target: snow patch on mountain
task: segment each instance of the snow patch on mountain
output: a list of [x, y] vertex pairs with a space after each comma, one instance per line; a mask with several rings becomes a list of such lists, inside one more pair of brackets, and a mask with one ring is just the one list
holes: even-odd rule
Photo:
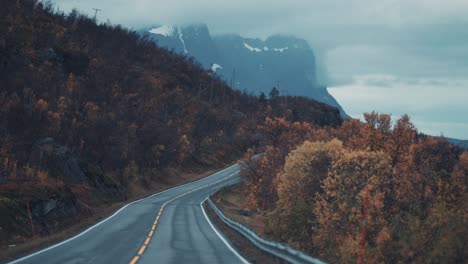
[[272, 50], [274, 51], [283, 53], [284, 51], [289, 49], [289, 47], [286, 47], [282, 48], [273, 48]]
[[185, 42], [183, 38], [183, 34], [181, 29], [182, 28], [178, 27], [178, 35], [181, 42], [183, 46], [185, 54], [188, 54], [188, 51], [186, 47]]
[[245, 42], [243, 42], [244, 47], [249, 50], [253, 52], [273, 51], [282, 53], [287, 50], [289, 49], [289, 47], [277, 48], [271, 48], [267, 46], [265, 46], [262, 48], [260, 48], [254, 47], [250, 45]]
[[216, 72], [217, 69], [222, 69], [224, 68], [220, 65], [215, 63], [213, 64], [212, 64], [211, 68], [212, 72]]
[[163, 26], [155, 28], [149, 29], [151, 30], [147, 31], [153, 34], [161, 35], [166, 37], [171, 36], [174, 34], [174, 27], [165, 25], [163, 25]]
[[262, 52], [262, 49], [250, 46], [250, 45], [244, 42], [243, 43], [245, 48], [246, 48], [253, 52]]

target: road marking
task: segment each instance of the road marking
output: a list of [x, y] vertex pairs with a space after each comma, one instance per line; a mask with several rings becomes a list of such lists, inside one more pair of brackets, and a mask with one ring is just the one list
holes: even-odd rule
[[134, 264], [137, 263], [138, 259], [139, 261], [139, 256], [135, 256], [131, 261], [130, 264]]
[[242, 263], [247, 264], [249, 264], [249, 262], [244, 258], [233, 248], [232, 247], [218, 231], [214, 226], [211, 221], [208, 217], [203, 207], [203, 203], [209, 198], [207, 198], [201, 202], [200, 205], [201, 208], [204, 216], [209, 224], [213, 230], [224, 243], [234, 254], [234, 255], [238, 257]]
[[151, 237], [153, 234], [154, 230], [151, 230], [149, 234], [148, 233], [148, 237]]
[[[172, 198], [164, 203], [160, 208], [151, 230], [151, 236], [148, 236], [145, 241], [144, 244], [140, 249], [137, 254], [131, 261], [129, 264], [133, 264], [137, 263], [140, 257], [141, 257], [145, 250], [147, 245], [148, 245], [151, 238], [159, 220], [163, 212], [166, 205], [177, 199], [194, 192], [212, 185], [226, 180], [230, 178], [239, 173], [239, 171], [237, 171], [233, 173], [212, 183], [205, 185], [199, 187], [188, 191]], [[213, 227], [211, 223], [208, 218], [207, 219], [208, 221], [211, 226], [215, 231], [221, 238], [231, 251], [233, 251], [235, 255], [239, 257], [243, 263], [249, 263], [232, 248], [217, 232]], [[202, 209], [205, 216], [205, 218], [207, 217], [203, 209], [203, 206]], [[135, 257], [138, 257], [134, 263]], [[206, 199], [202, 202], [203, 203]]]
[[146, 245], [143, 245], [138, 252], [138, 256], [141, 256], [144, 252], [146, 249]]
[[207, 179], [208, 178], [221, 173], [237, 165], [237, 163], [226, 168], [207, 177], [205, 177], [195, 181], [186, 183], [182, 185], [176, 186], [160, 192], [153, 194], [149, 196], [129, 203], [121, 208], [113, 214], [107, 218], [90, 227], [84, 231], [66, 240], [39, 251], [10, 262], [9, 264], [15, 264], [50, 250], [60, 246], [76, 239], [84, 235], [99, 226], [103, 224], [114, 217], [129, 206], [134, 204], [151, 198], [162, 194], [175, 189], [180, 188], [187, 185], [196, 183]]

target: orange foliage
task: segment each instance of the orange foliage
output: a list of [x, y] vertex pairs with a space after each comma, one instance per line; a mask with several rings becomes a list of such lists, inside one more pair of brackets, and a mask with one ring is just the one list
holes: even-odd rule
[[36, 103], [35, 107], [37, 110], [43, 112], [41, 111], [46, 111], [48, 108], [48, 104], [45, 100], [41, 99], [39, 99]]
[[[366, 227], [364, 262], [369, 263], [382, 263], [397, 260], [404, 262], [417, 262], [457, 263], [467, 259], [465, 242], [468, 231], [466, 223], [468, 216], [468, 154], [444, 140], [418, 134], [407, 114], [398, 119], [392, 128], [390, 115], [373, 112], [364, 114], [365, 123], [355, 120], [347, 120], [338, 128], [319, 128], [306, 123], [293, 123], [283, 119], [268, 119], [261, 128], [264, 137], [265, 153], [257, 160], [250, 161], [251, 151], [244, 159], [250, 169], [242, 171], [247, 180], [247, 195], [250, 204], [258, 205], [262, 199], [258, 193], [261, 188], [277, 188], [269, 192], [271, 196], [277, 195], [278, 201], [268, 209], [266, 231], [269, 236], [320, 257], [327, 261], [339, 263], [351, 263], [357, 260], [360, 244], [360, 236], [363, 226], [363, 196], [366, 188], [370, 190]], [[271, 181], [277, 184], [263, 185], [262, 179], [272, 176], [277, 178]], [[342, 141], [342, 146], [332, 141], [334, 136]]]

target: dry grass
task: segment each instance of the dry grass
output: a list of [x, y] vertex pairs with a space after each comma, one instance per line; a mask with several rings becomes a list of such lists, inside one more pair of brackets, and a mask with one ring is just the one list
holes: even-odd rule
[[224, 214], [231, 219], [247, 227], [253, 231], [255, 231], [258, 235], [263, 236], [264, 226], [264, 219], [263, 215], [258, 212], [254, 211], [244, 210], [245, 189], [243, 183], [228, 187], [223, 189], [215, 195], [212, 199], [213, 201]]

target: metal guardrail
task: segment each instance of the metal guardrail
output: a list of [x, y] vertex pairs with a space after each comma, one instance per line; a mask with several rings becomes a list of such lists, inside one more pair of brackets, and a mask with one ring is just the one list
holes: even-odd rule
[[326, 264], [318, 259], [313, 258], [299, 251], [293, 249], [283, 244], [263, 239], [257, 235], [257, 234], [241, 224], [234, 221], [225, 216], [221, 210], [214, 204], [210, 198], [207, 199], [209, 204], [224, 223], [242, 235], [250, 241], [256, 246], [260, 249], [266, 252], [290, 263], [324, 264]]

